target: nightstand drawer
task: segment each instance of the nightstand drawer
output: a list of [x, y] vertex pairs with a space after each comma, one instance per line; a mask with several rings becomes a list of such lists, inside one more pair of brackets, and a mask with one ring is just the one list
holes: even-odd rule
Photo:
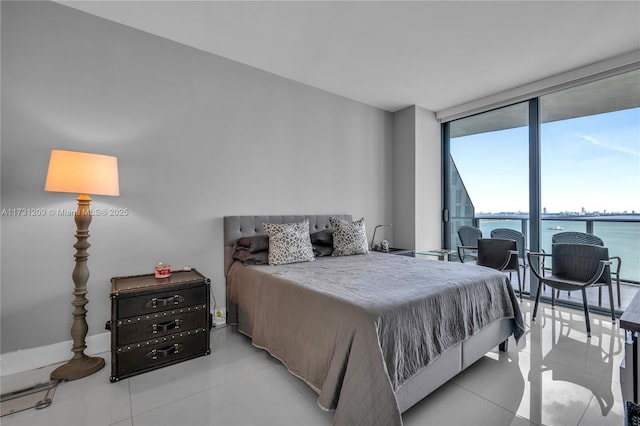
[[130, 297], [120, 297], [117, 301], [117, 310], [119, 318], [124, 318], [137, 316], [199, 304], [207, 300], [207, 289], [202, 285], [197, 287], [156, 293]]
[[179, 332], [185, 330], [200, 328], [206, 328], [208, 325], [208, 315], [206, 310], [207, 306], [203, 304], [151, 314], [118, 320], [117, 325], [117, 345], [121, 346], [140, 341], [159, 337]]
[[114, 375], [110, 381], [119, 380], [161, 367], [211, 353], [207, 339], [202, 336], [210, 331], [206, 327], [187, 331], [119, 347], [116, 352]]

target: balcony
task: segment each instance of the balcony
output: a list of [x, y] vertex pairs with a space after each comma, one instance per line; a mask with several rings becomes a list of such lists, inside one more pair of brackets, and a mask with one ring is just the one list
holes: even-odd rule
[[[546, 253], [551, 253], [551, 238], [555, 233], [567, 231], [586, 232], [599, 236], [608, 248], [610, 256], [619, 256], [622, 260], [622, 267], [620, 273], [622, 306], [616, 308], [620, 313], [624, 310], [640, 287], [640, 215], [581, 216], [575, 215], [563, 215], [561, 216], [543, 216], [541, 227], [541, 247]], [[493, 229], [500, 228], [508, 228], [518, 230], [524, 233], [529, 241], [529, 219], [527, 215], [488, 215], [478, 214], [473, 220], [473, 225], [479, 227], [482, 231], [484, 236], [489, 237]], [[561, 292], [560, 301], [581, 303], [581, 296], [578, 292], [570, 295], [566, 292]], [[594, 288], [588, 290], [588, 298], [590, 305], [597, 306], [598, 294], [598, 289]], [[606, 312], [609, 308], [607, 289], [603, 289], [602, 304], [601, 308]], [[542, 294], [550, 298], [550, 288]], [[525, 286], [527, 293], [530, 287], [528, 281]], [[527, 281], [531, 274], [527, 274]], [[618, 297], [614, 294], [614, 300]]]

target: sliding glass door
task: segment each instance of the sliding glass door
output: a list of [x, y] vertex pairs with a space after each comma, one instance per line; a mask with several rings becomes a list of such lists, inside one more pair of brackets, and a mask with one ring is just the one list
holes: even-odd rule
[[[640, 110], [640, 71], [632, 71], [540, 97], [541, 139], [541, 202], [544, 224], [541, 229], [541, 247], [550, 252], [553, 235], [568, 231], [584, 232], [598, 236], [609, 249], [610, 256], [618, 256], [621, 260], [620, 278], [627, 284], [640, 284]], [[636, 287], [622, 285], [619, 302], [617, 293], [614, 297], [618, 309], [635, 295]], [[589, 303], [600, 306], [595, 289], [589, 296]], [[580, 301], [580, 294], [570, 295], [564, 291], [562, 298]], [[601, 307], [609, 309], [609, 300], [605, 289]]]
[[[444, 245], [454, 249], [460, 244], [456, 230], [462, 225], [474, 225], [481, 229], [484, 237], [489, 237], [494, 228], [512, 228], [525, 233], [528, 247], [551, 251], [551, 236], [562, 231], [577, 231], [599, 235], [612, 255], [621, 257], [622, 304], [617, 309], [623, 309], [635, 292], [633, 285], [640, 284], [640, 69], [552, 93], [528, 101], [449, 122], [443, 125], [444, 209]], [[608, 310], [607, 296], [600, 307], [596, 297], [589, 299], [590, 304], [603, 311]], [[568, 303], [581, 303], [580, 295], [574, 294], [572, 298], [565, 294], [562, 298]], [[535, 292], [537, 283], [533, 282], [524, 288]]]
[[452, 122], [448, 128], [450, 137], [449, 142], [448, 168], [449, 184], [447, 193], [449, 220], [448, 238], [453, 248], [461, 244], [457, 231], [460, 226], [471, 225], [481, 228], [483, 237], [489, 238], [493, 230], [499, 228], [510, 228], [528, 234], [529, 185], [528, 180], [528, 106], [525, 102]]

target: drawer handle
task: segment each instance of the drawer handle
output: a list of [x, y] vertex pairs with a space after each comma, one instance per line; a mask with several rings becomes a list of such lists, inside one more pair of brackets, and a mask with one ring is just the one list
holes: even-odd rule
[[155, 360], [161, 357], [165, 358], [171, 355], [179, 354], [183, 348], [183, 344], [174, 343], [176, 344], [171, 345], [167, 347], [158, 349], [154, 349], [147, 353], [145, 357]]
[[175, 319], [175, 320], [162, 323], [156, 323], [152, 324], [152, 333], [165, 332], [168, 330], [175, 329], [179, 329], [180, 325], [184, 320], [179, 319]]
[[175, 295], [170, 297], [164, 298], [153, 298], [146, 303], [144, 307], [151, 308], [164, 307], [170, 305], [177, 305], [185, 300], [183, 296]]

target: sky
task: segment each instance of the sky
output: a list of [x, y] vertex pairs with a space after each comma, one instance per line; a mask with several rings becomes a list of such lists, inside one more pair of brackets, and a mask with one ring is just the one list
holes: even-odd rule
[[[583, 208], [587, 212], [640, 212], [640, 107], [625, 110], [541, 124], [541, 205], [548, 213], [569, 212], [580, 212]], [[451, 139], [451, 153], [477, 213], [528, 212], [528, 127], [484, 133]]]

